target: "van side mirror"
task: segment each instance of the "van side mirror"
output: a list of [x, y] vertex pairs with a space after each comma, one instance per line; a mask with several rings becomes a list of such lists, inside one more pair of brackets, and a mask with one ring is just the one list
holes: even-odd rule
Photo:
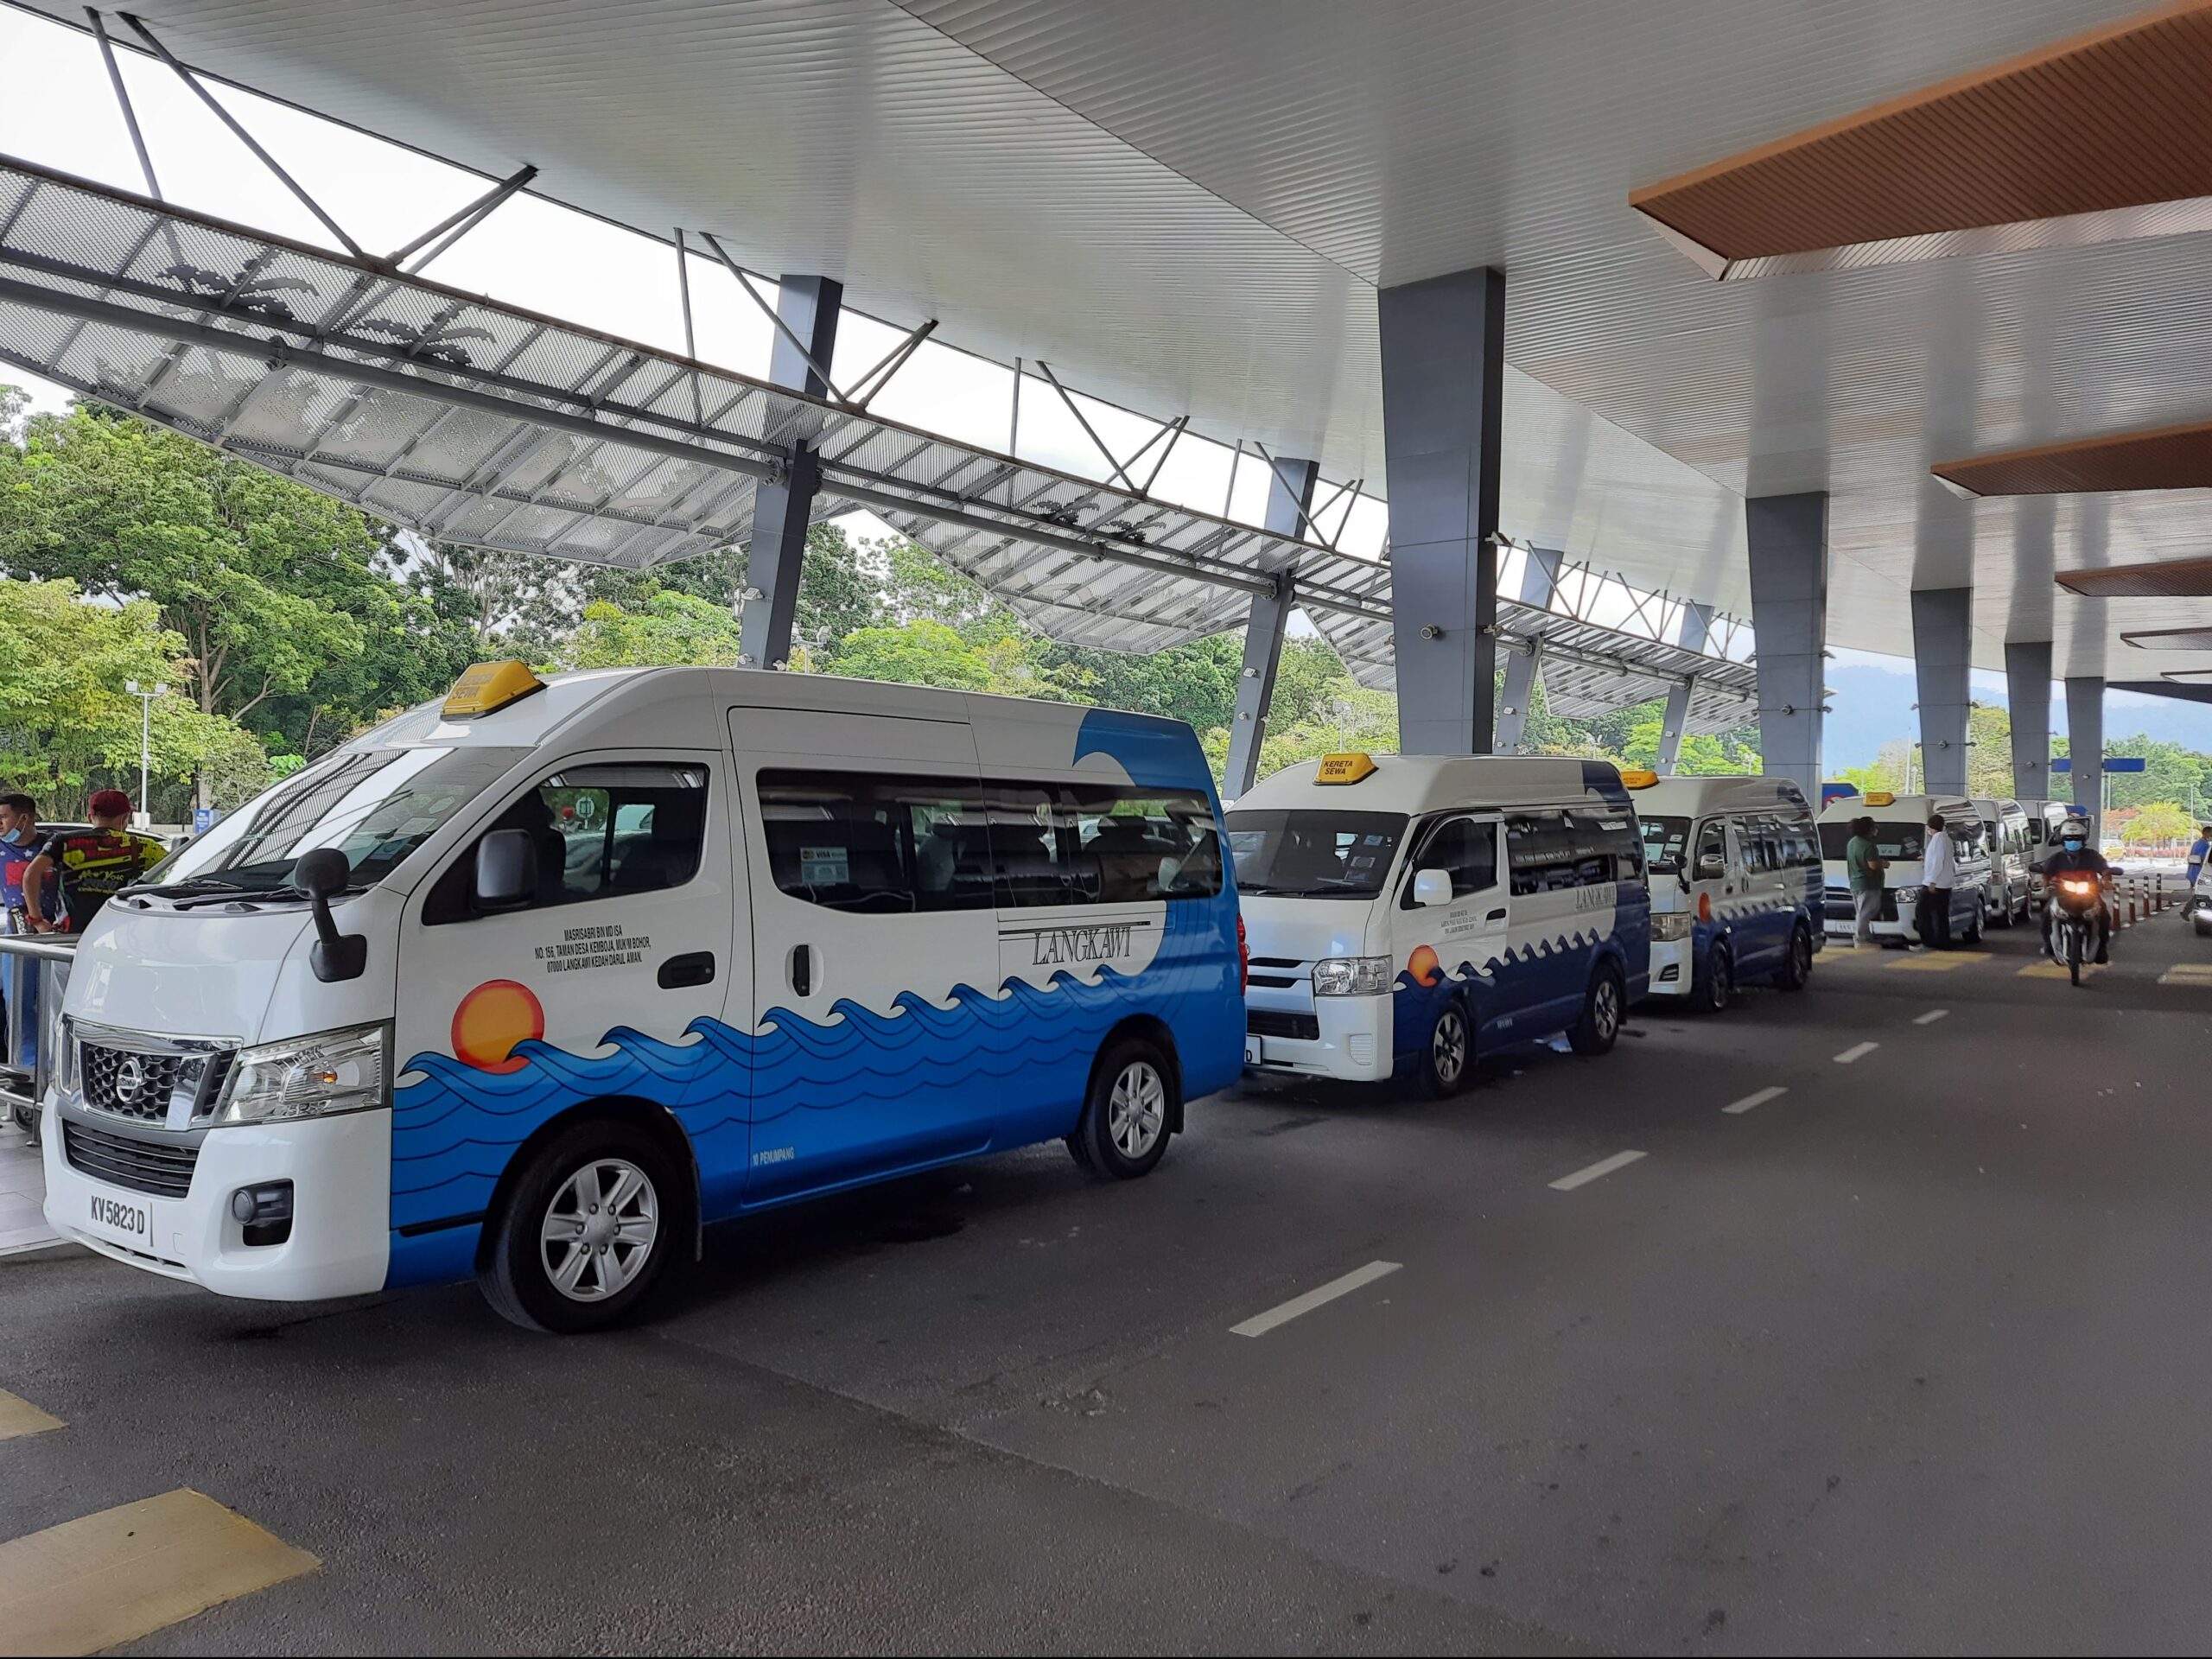
[[1715, 877], [1724, 875], [1726, 872], [1726, 860], [1725, 855], [1717, 853], [1706, 853], [1699, 857], [1697, 868], [1700, 877]]
[[343, 892], [352, 880], [351, 861], [337, 849], [325, 847], [305, 852], [295, 863], [290, 885], [308, 896], [318, 938], [310, 952], [310, 967], [321, 982], [337, 982], [359, 977], [365, 970], [368, 941], [365, 936], [340, 934], [330, 906], [331, 896]]
[[536, 897], [538, 874], [537, 849], [530, 832], [520, 829], [505, 829], [490, 831], [480, 842], [476, 851], [473, 894], [475, 908], [486, 912], [525, 907]]
[[1415, 905], [1420, 907], [1433, 907], [1448, 905], [1452, 899], [1452, 883], [1449, 872], [1441, 868], [1427, 868], [1418, 871], [1414, 878], [1414, 894]]

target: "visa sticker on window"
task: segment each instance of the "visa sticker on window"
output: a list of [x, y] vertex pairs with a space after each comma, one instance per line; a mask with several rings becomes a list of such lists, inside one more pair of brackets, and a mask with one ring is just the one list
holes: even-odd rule
[[804, 847], [800, 848], [799, 880], [803, 884], [813, 886], [842, 886], [849, 883], [849, 861], [847, 848], [840, 847]]

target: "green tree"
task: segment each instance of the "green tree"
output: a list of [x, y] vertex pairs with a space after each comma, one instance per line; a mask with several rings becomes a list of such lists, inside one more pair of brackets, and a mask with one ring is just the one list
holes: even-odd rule
[[[143, 599], [117, 606], [84, 602], [69, 581], [34, 582], [0, 582], [0, 784], [32, 794], [45, 811], [57, 817], [79, 815], [91, 790], [120, 784], [136, 798], [141, 750], [142, 703], [125, 683], [181, 685], [189, 667], [181, 639], [161, 626], [156, 606]], [[152, 704], [149, 747], [153, 776], [159, 780], [237, 752], [241, 742], [259, 756], [259, 745], [226, 718], [206, 715], [183, 696], [168, 696]]]
[[11, 576], [74, 579], [85, 591], [118, 601], [144, 596], [158, 607], [162, 625], [186, 642], [185, 689], [204, 715], [242, 718], [273, 696], [304, 691], [326, 664], [364, 650], [363, 626], [336, 595], [353, 596], [382, 580], [372, 568], [378, 542], [363, 515], [313, 491], [140, 420], [81, 404], [65, 415], [32, 416], [20, 445], [0, 445], [0, 563]]
[[582, 624], [559, 648], [559, 666], [578, 669], [689, 664], [734, 665], [741, 653], [738, 618], [725, 606], [683, 594], [664, 591], [651, 596], [641, 611], [627, 612], [603, 600], [586, 605]]
[[2156, 845], [2190, 841], [2196, 834], [2197, 824], [2182, 805], [2171, 800], [2146, 803], [2125, 823], [2120, 839], [2129, 846]]
[[981, 691], [993, 690], [994, 670], [983, 647], [963, 639], [951, 626], [933, 618], [918, 617], [898, 625], [863, 628], [847, 637], [837, 650], [833, 671], [854, 677]]

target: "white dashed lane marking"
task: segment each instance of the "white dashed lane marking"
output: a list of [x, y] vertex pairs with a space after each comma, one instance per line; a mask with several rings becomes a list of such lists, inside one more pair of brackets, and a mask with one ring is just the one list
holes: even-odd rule
[[1834, 1057], [1834, 1063], [1841, 1065], [1853, 1064], [1876, 1050], [1880, 1045], [1874, 1041], [1866, 1041], [1852, 1046]]
[[1786, 1094], [1789, 1090], [1784, 1086], [1770, 1086], [1757, 1091], [1723, 1108], [1724, 1114], [1741, 1115]]
[[1936, 1008], [1916, 1017], [1912, 1023], [1919, 1027], [1931, 1025], [1947, 1017], [1948, 1013], [1948, 1009]]
[[1570, 1191], [1615, 1172], [1647, 1156], [1645, 1151], [1630, 1150], [1615, 1154], [1550, 1183], [1552, 1189], [1563, 1192]]
[[1254, 1338], [1401, 1269], [1402, 1263], [1376, 1261], [1231, 1327], [1231, 1334]]

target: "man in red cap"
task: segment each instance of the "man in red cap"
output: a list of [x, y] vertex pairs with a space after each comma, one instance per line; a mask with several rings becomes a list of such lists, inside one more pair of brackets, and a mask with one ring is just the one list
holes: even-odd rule
[[[82, 933], [111, 896], [136, 882], [167, 855], [160, 842], [129, 829], [132, 804], [124, 791], [110, 789], [94, 792], [87, 804], [92, 830], [50, 836], [26, 869], [22, 883], [33, 931]], [[49, 874], [58, 881], [60, 924], [44, 919], [41, 904], [43, 886]]]

